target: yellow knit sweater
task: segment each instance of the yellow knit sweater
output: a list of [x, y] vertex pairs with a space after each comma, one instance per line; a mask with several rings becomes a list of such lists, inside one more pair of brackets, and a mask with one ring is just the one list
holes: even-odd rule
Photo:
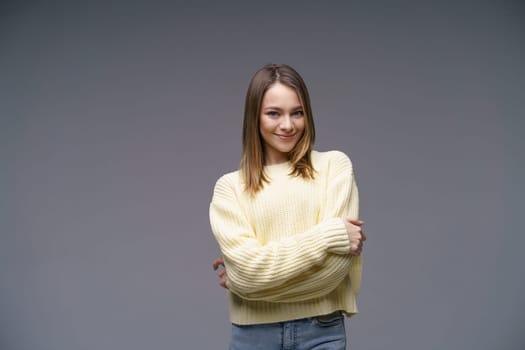
[[344, 153], [337, 151], [322, 152], [312, 151], [312, 160], [316, 173], [314, 181], [288, 175], [292, 169], [290, 163], [275, 164], [263, 167], [270, 180], [255, 197], [250, 197], [244, 190], [239, 171], [226, 174], [217, 181], [210, 206], [210, 219], [211, 227], [225, 261], [231, 322], [237, 324], [257, 324], [283, 321], [326, 314], [342, 309], [349, 317], [357, 312], [356, 297], [359, 291], [361, 278], [361, 258], [349, 255], [350, 248], [348, 236], [342, 217], [358, 218], [358, 192], [350, 159]]

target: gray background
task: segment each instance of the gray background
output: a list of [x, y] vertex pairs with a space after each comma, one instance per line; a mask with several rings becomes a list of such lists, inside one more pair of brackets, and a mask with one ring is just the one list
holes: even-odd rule
[[341, 149], [353, 159], [361, 195], [361, 212], [369, 238], [366, 248], [363, 287], [359, 302], [361, 313], [346, 323], [351, 349], [524, 349], [525, 314], [524, 231], [518, 216], [523, 216], [524, 82], [524, 3], [507, 1], [219, 2], [122, 1], [50, 2], [3, 2], [0, 6], [0, 234], [0, 349], [226, 349], [229, 335], [226, 299], [210, 266], [219, 251], [209, 228], [208, 207], [215, 179], [238, 166], [244, 93], [254, 71], [266, 62], [289, 63], [302, 74], [310, 89], [318, 134], [317, 150]]

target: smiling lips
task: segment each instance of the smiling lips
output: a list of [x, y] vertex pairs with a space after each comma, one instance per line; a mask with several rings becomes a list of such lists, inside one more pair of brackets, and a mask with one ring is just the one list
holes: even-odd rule
[[288, 141], [293, 139], [296, 135], [297, 134], [285, 135], [276, 134], [281, 140]]

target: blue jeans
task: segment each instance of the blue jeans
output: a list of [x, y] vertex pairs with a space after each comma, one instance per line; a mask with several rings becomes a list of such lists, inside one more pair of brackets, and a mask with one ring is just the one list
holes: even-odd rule
[[342, 350], [346, 349], [346, 336], [344, 322], [344, 317], [341, 312], [337, 312], [327, 315], [282, 322], [251, 325], [232, 325], [232, 334], [230, 346], [229, 350]]

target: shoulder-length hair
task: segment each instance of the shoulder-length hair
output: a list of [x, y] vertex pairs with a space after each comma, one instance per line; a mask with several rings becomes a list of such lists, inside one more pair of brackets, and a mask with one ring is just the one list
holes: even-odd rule
[[289, 160], [293, 168], [290, 175], [297, 176], [307, 179], [314, 179], [314, 171], [311, 159], [311, 153], [315, 138], [315, 130], [312, 111], [307, 87], [299, 73], [289, 66], [282, 64], [267, 64], [258, 70], [251, 79], [246, 95], [244, 114], [242, 142], [242, 154], [240, 166], [241, 175], [244, 182], [245, 189], [249, 194], [254, 195], [263, 188], [264, 182], [269, 183], [268, 177], [264, 172], [264, 161], [265, 157], [262, 137], [260, 133], [260, 118], [262, 101], [265, 93], [272, 85], [278, 82], [295, 90], [302, 106], [305, 118], [305, 128], [301, 137], [289, 155]]

